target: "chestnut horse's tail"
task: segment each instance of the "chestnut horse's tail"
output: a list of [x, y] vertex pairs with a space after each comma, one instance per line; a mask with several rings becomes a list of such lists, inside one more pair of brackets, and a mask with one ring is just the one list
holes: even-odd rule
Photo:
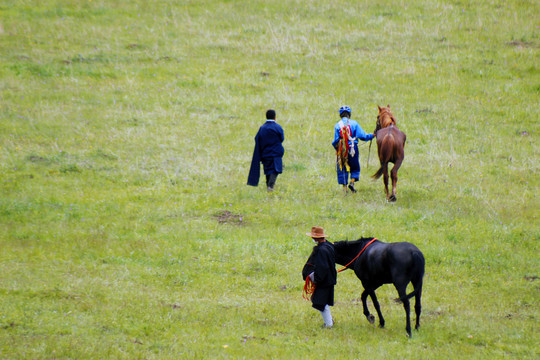
[[383, 175], [384, 171], [384, 169], [388, 166], [388, 162], [384, 162], [375, 174], [372, 175], [373, 180], [374, 179], [378, 179]]
[[376, 173], [372, 175], [372, 179], [378, 179], [387, 171], [388, 165], [392, 158], [395, 140], [394, 136], [391, 134], [387, 134], [383, 139], [380, 145], [379, 155], [381, 163], [380, 167]]

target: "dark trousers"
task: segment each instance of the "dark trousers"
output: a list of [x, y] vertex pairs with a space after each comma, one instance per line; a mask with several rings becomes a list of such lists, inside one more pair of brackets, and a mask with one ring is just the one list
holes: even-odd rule
[[274, 186], [276, 182], [278, 175], [278, 173], [274, 173], [266, 175], [266, 182], [267, 188], [272, 189], [273, 189]]

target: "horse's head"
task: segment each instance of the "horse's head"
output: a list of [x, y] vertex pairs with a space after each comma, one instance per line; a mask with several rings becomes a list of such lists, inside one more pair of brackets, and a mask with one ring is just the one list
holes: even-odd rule
[[353, 264], [357, 257], [359, 257], [370, 244], [378, 239], [371, 237], [365, 238], [363, 237], [359, 239], [354, 241], [338, 241], [333, 243], [335, 252], [335, 262], [348, 268], [352, 268]]
[[362, 238], [354, 241], [338, 241], [333, 243], [335, 252], [335, 263], [346, 266], [345, 265], [351, 262], [351, 260], [355, 258], [361, 250], [363, 245], [372, 238]]
[[335, 252], [335, 261], [337, 264], [344, 265], [348, 263], [352, 258], [351, 256], [350, 258], [350, 251], [348, 250], [349, 246], [349, 242], [347, 241], [337, 241], [333, 243]]
[[387, 107], [381, 107], [378, 105], [378, 113], [376, 126], [375, 133], [379, 130], [383, 128], [387, 127], [393, 124], [394, 125], [396, 124], [396, 120], [394, 116], [390, 110], [390, 105], [387, 105]]

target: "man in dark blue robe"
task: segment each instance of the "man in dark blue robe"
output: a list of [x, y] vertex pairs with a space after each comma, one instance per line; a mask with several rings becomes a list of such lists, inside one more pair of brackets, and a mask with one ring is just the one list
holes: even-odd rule
[[255, 137], [255, 145], [249, 174], [247, 184], [253, 186], [258, 186], [260, 175], [260, 163], [262, 163], [266, 177], [266, 184], [269, 191], [273, 190], [278, 174], [281, 174], [283, 170], [282, 162], [282, 158], [284, 154], [284, 149], [282, 144], [284, 140], [284, 132], [282, 128], [276, 121], [276, 114], [274, 110], [268, 110], [266, 113], [266, 122], [260, 127], [258, 132]]

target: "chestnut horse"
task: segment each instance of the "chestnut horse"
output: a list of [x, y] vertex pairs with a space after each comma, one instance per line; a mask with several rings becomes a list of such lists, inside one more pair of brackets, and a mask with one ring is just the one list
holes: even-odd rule
[[[377, 140], [378, 154], [381, 166], [377, 172], [371, 177], [377, 179], [384, 175], [383, 179], [385, 187], [387, 200], [391, 202], [396, 202], [396, 186], [398, 178], [397, 173], [404, 159], [404, 148], [406, 140], [406, 134], [399, 130], [396, 124], [396, 120], [390, 109], [388, 104], [386, 108], [378, 106], [379, 113], [377, 117], [377, 122], [375, 131]], [[392, 187], [392, 192], [390, 196], [388, 186], [389, 179], [388, 165], [391, 161], [394, 165], [391, 171]]]

